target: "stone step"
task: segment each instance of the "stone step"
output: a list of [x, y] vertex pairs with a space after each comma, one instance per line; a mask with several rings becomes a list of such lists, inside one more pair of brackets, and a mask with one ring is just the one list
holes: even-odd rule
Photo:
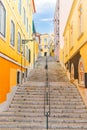
[[25, 113], [21, 112], [19, 112], [15, 111], [17, 112], [13, 112], [9, 111], [11, 112], [8, 111], [6, 112], [0, 113], [0, 117], [3, 116], [17, 116], [22, 117], [20, 116], [25, 117], [43, 117], [44, 116], [44, 112], [42, 113], [37, 112], [33, 113], [23, 112]]
[[[0, 130], [30, 130], [30, 128], [0, 128]], [[42, 128], [38, 128], [38, 130], [46, 130], [48, 129]], [[32, 130], [35, 130], [36, 130], [36, 128], [32, 128], [33, 129]], [[47, 130], [51, 130], [53, 129], [49, 129]]]
[[[30, 117], [40, 117], [44, 116], [44, 111], [41, 113], [36, 111], [35, 114], [33, 111], [32, 113], [28, 112], [24, 112], [24, 113], [20, 111], [21, 112], [17, 111], [19, 112], [15, 111], [17, 112], [10, 112], [12, 111], [8, 112], [10, 111], [6, 112], [0, 113], [0, 117], [3, 116], [17, 116], [21, 117], [19, 116]], [[73, 118], [71, 117], [76, 118], [84, 118], [85, 117], [86, 118], [87, 117], [87, 113], [85, 112], [80, 112], [82, 113], [78, 112], [74, 113], [70, 113], [66, 112], [68, 113], [64, 113], [58, 112], [60, 113], [56, 112], [55, 113], [51, 113], [51, 117], [56, 117], [61, 118], [59, 117], [63, 118], [67, 117], [65, 118]]]
[[[62, 108], [66, 108], [66, 107], [71, 109], [72, 108], [78, 108], [76, 109], [81, 108], [79, 109], [84, 108], [85, 109], [86, 108], [84, 104], [83, 103], [71, 102], [64, 102], [66, 103], [61, 102], [57, 103], [58, 102], [50, 102], [50, 106], [51, 108], [55, 108], [56, 106], [60, 108], [60, 106], [62, 110]], [[26, 107], [29, 107], [29, 109], [32, 105], [34, 107], [35, 105], [35, 107], [39, 105], [39, 107], [40, 109], [40, 106], [44, 106], [44, 102], [43, 101], [39, 102], [35, 102], [31, 101], [33, 102], [29, 101], [31, 102], [27, 101], [28, 102], [24, 101], [20, 101], [16, 102], [18, 101], [13, 101], [9, 107], [13, 107], [11, 106], [15, 107], [13, 106], [19, 107], [23, 106], [22, 105]], [[45, 100], [45, 102], [46, 102], [46, 101]]]
[[[82, 102], [82, 99], [78, 98], [80, 99], [68, 98], [69, 99], [65, 98], [62, 99], [61, 97], [59, 98], [54, 99], [56, 98], [50, 98], [51, 101], [62, 102]], [[27, 101], [31, 99], [28, 97], [14, 97], [13, 100], [17, 100], [22, 101], [23, 100]], [[38, 101], [42, 101], [43, 97], [41, 100], [38, 96], [38, 98], [32, 97], [31, 100]]]
[[[59, 92], [56, 96], [56, 93], [52, 92], [54, 93], [50, 93], [51, 96], [56, 97], [60, 96], [63, 97], [80, 97], [80, 95], [79, 94], [71, 93], [62, 93], [64, 92], [60, 93]], [[19, 94], [16, 93], [17, 96], [29, 96], [39, 95], [40, 97], [40, 94], [35, 93], [37, 94], [30, 93], [32, 94], [28, 95], [30, 94], [23, 92], [25, 93], [20, 93], [22, 92], [18, 93]], [[41, 96], [44, 96], [44, 92], [42, 95], [41, 93]]]
[[59, 117], [63, 118], [67, 117], [65, 118], [83, 118], [87, 116], [87, 113], [51, 113], [51, 117], [56, 117], [60, 118]]
[[[61, 98], [58, 102], [58, 100], [53, 100], [49, 99], [48, 97], [48, 100], [50, 100], [50, 104], [51, 104], [55, 105], [53, 104], [58, 105], [63, 105], [61, 104], [66, 105], [74, 105], [72, 104], [77, 105], [83, 105], [85, 104], [81, 101], [79, 102], [75, 101], [65, 100], [63, 101], [65, 102], [61, 101]], [[33, 100], [31, 99], [27, 100], [25, 99], [21, 100], [23, 99], [19, 100], [21, 99], [16, 100], [18, 99], [13, 99], [11, 103], [13, 104], [14, 103], [20, 103], [18, 104], [25, 103], [23, 104], [28, 103], [35, 103], [33, 102], [39, 103], [43, 103], [44, 102], [44, 98], [39, 100]], [[45, 99], [46, 99], [46, 98], [45, 97]]]
[[17, 92], [26, 92], [30, 93], [31, 92], [36, 94], [39, 93], [37, 94], [43, 93], [43, 92], [45, 89], [38, 91], [40, 90], [33, 90], [23, 89], [25, 90], [18, 89]]
[[37, 91], [37, 93], [35, 89], [33, 92], [29, 91], [25, 91], [17, 90], [16, 94], [17, 93], [23, 93], [30, 94], [31, 93], [33, 95], [37, 95], [38, 94], [39, 95], [44, 94], [44, 90], [40, 92]]
[[[55, 83], [48, 82], [48, 87], [49, 87], [53, 90], [62, 90], [60, 89], [65, 90], [69, 89], [73, 90], [77, 90], [76, 86], [72, 85], [69, 81], [69, 83], [65, 82], [53, 82]], [[21, 89], [28, 89], [32, 91], [33, 90], [39, 90], [39, 91], [43, 90], [46, 86], [44, 85], [46, 85], [47, 81], [46, 80], [43, 84], [43, 82], [41, 83], [45, 86], [40, 86], [37, 85], [33, 87], [34, 86], [23, 85], [25, 86], [19, 86], [17, 90], [19, 89], [23, 90]], [[37, 82], [36, 83], [33, 81], [34, 82], [31, 82], [36, 84], [39, 83], [40, 85], [40, 82]], [[70, 85], [67, 85], [68, 84]]]
[[15, 100], [10, 103], [12, 104], [19, 104], [23, 105], [21, 104], [26, 105], [26, 104], [33, 105], [43, 105], [45, 103], [42, 101], [38, 102], [30, 101], [19, 101]]
[[[82, 99], [80, 95], [76, 96], [78, 95], [67, 95], [61, 94], [55, 95], [51, 93], [50, 94], [50, 98], [56, 98], [54, 99], [59, 98], [63, 98], [61, 99], [65, 98], [69, 99], [67, 98], [71, 99], [69, 98], [73, 99], [71, 98], [78, 99]], [[16, 94], [15, 97], [27, 97], [31, 98], [34, 97], [39, 98], [37, 97], [43, 98], [45, 93], [40, 95], [40, 94], [33, 95], [32, 93], [31, 95], [24, 93], [20, 94]], [[48, 91], [48, 93], [49, 93], [49, 92]]]
[[62, 87], [61, 89], [61, 86], [56, 87], [58, 86], [54, 87], [56, 88], [52, 88], [52, 86], [50, 86], [46, 87], [48, 86], [44, 86], [44, 88], [37, 89], [39, 88], [35, 89], [31, 89], [27, 87], [26, 88], [22, 88], [18, 87], [17, 90], [18, 91], [32, 92], [38, 92], [38, 93], [42, 92], [47, 88], [49, 88], [51, 92], [59, 91], [60, 92], [73, 92], [78, 93], [78, 92], [77, 88], [72, 88], [64, 87], [66, 88]]
[[80, 129], [79, 128], [83, 130], [84, 128], [87, 129], [87, 123], [50, 123], [49, 121], [49, 130], [50, 128], [53, 129], [59, 129], [57, 130], [63, 129], [61, 130], [65, 129], [69, 129], [67, 130], [73, 129], [78, 130], [76, 129]]
[[77, 88], [74, 86], [68, 86], [62, 85], [64, 86], [58, 85], [60, 86], [56, 85], [58, 86], [50, 86], [52, 85], [49, 86], [51, 90], [55, 91], [60, 90], [58, 91], [63, 90], [61, 91], [66, 90], [64, 91], [69, 90], [78, 92]]
[[67, 117], [63, 118], [59, 117], [60, 118], [56, 117], [51, 117], [50, 115], [49, 120], [49, 122], [55, 123], [59, 124], [57, 123], [63, 123], [61, 122], [66, 123], [87, 123], [87, 117], [81, 118], [77, 118], [71, 117], [73, 118], [65, 118]]
[[7, 122], [13, 122], [11, 121], [15, 122], [19, 121], [17, 122], [34, 122], [39, 123], [37, 122], [41, 123], [39, 122], [45, 122], [46, 121], [46, 117], [45, 116], [43, 117], [30, 117], [32, 118], [28, 117], [24, 117], [14, 116], [8, 116], [8, 118], [5, 117], [5, 116], [1, 116], [3, 117], [0, 117], [0, 122], [4, 122], [2, 121]]
[[[34, 92], [32, 93], [31, 91], [31, 94], [25, 91], [19, 91], [18, 93], [18, 91], [14, 94], [19, 95], [23, 95], [21, 96], [25, 95], [44, 95], [44, 92], [42, 92], [39, 94], [37, 93], [39, 92]], [[76, 93], [72, 92], [74, 93], [70, 92], [62, 92], [64, 91], [60, 92], [62, 93], [58, 92], [58, 96], [62, 96], [60, 95], [65, 96], [71, 96], [69, 97], [73, 96], [77, 96], [75, 97], [80, 96], [79, 93]], [[54, 92], [50, 92], [51, 95], [55, 95], [57, 93], [53, 91]]]
[[[22, 121], [24, 122], [17, 121], [11, 122], [12, 121], [7, 122], [3, 121], [1, 122], [0, 123], [0, 128], [18, 128], [16, 127], [21, 128], [32, 128], [30, 129], [34, 128], [38, 129], [40, 127], [41, 128], [45, 128], [46, 127], [46, 123], [42, 121], [38, 122], [39, 123], [35, 122], [31, 121], [33, 122], [26, 122]], [[82, 128], [82, 130], [85, 128], [86, 130], [87, 128], [87, 122], [68, 122], [70, 123], [62, 122], [53, 122], [53, 123], [49, 121], [49, 128], [52, 129], [63, 129], [67, 128], [70, 129], [68, 128], [72, 129], [71, 128], [75, 129], [79, 128], [77, 129]]]
[[17, 92], [14, 94], [21, 96], [19, 95], [23, 96], [30, 95], [30, 96], [34, 95], [38, 96], [37, 95], [41, 96], [45, 94], [43, 93], [38, 94], [36, 93], [37, 94], [32, 94], [31, 92], [31, 94], [27, 92]]
[[[61, 96], [62, 97], [68, 97], [66, 98], [70, 97], [73, 98], [71, 97], [77, 98], [81, 98], [81, 96], [77, 93], [78, 94], [73, 93], [75, 94], [73, 95], [69, 93], [65, 94], [67, 93], [58, 93], [56, 96], [54, 92], [47, 91], [50, 93], [50, 96], [55, 97]], [[45, 92], [42, 94], [35, 93], [37, 94], [31, 93], [32, 94], [23, 92], [17, 93], [17, 91], [15, 96], [19, 97], [20, 96], [24, 97], [24, 96], [28, 97], [26, 96], [34, 96], [39, 97], [37, 96], [43, 97], [46, 92]]]
[[46, 87], [50, 88], [51, 91], [69, 91], [78, 92], [77, 88], [74, 86], [73, 87], [67, 86], [63, 86], [59, 85], [52, 87], [54, 86], [49, 85], [49, 82], [47, 87], [47, 81], [44, 86], [43, 88], [42, 86], [40, 87], [36, 86], [35, 88], [31, 87], [18, 87], [17, 90], [23, 91], [23, 90], [27, 91], [31, 92], [29, 91], [36, 92], [34, 91], [39, 92], [40, 92], [44, 90]]
[[34, 109], [24, 109], [16, 108], [16, 109], [11, 107], [11, 108], [8, 109], [8, 113], [9, 111], [12, 112], [17, 112], [15, 111], [19, 112], [23, 112], [34, 113], [44, 113], [44, 110], [42, 109], [37, 108], [39, 109], [32, 108]]
[[78, 93], [78, 91], [73, 89], [74, 90], [70, 89], [62, 89], [52, 90], [50, 87], [50, 91], [55, 93], [56, 91], [62, 93], [62, 92], [66, 93], [70, 93], [70, 92], [74, 93]]
[[[74, 104], [70, 105], [58, 105], [60, 106], [53, 104], [55, 105], [50, 105], [51, 109], [86, 109], [85, 105], [72, 105]], [[29, 104], [24, 105], [18, 104], [12, 104], [8, 107], [21, 108], [22, 110], [22, 108], [27, 109], [31, 108], [29, 109], [34, 108], [35, 108], [39, 109], [37, 108], [42, 109], [44, 108], [44, 103], [43, 105], [39, 105], [35, 104], [37, 105], [33, 104], [35, 105]]]
[[58, 95], [55, 94], [57, 93], [50, 94], [52, 93], [49, 93], [51, 97], [55, 97], [55, 98], [59, 97], [63, 98], [65, 97], [69, 98], [67, 97], [71, 98], [74, 97], [75, 99], [78, 95], [78, 98], [81, 98], [81, 96], [77, 94], [73, 93], [75, 94], [62, 93], [58, 93]]
[[50, 104], [53, 105], [59, 105], [57, 106], [62, 105], [84, 105], [84, 103], [82, 102], [69, 102], [71, 101], [64, 102], [59, 102], [53, 101], [55, 102], [50, 101]]
[[35, 96], [37, 95], [29, 95], [23, 96], [21, 95], [17, 96], [19, 95], [15, 95], [13, 99], [15, 98], [19, 99], [17, 98], [21, 99], [19, 98], [24, 99], [28, 99], [26, 98], [30, 99], [28, 98], [33, 99], [43, 99], [44, 97], [44, 95], [40, 96], [41, 95]]
[[[36, 118], [32, 117], [31, 118], [27, 117], [23, 117], [13, 116], [8, 116], [8, 118], [5, 117], [5, 116], [1, 116], [3, 117], [0, 117], [0, 122], [4, 122], [2, 121], [6, 122], [4, 121], [11, 122], [13, 121], [14, 123], [15, 121], [18, 122], [16, 121], [21, 122], [36, 122], [36, 123], [44, 121], [43, 122], [47, 121], [46, 120], [46, 117], [45, 116], [43, 117], [34, 117]], [[81, 118], [83, 119], [79, 118], [72, 118], [74, 117], [70, 118], [63, 118], [59, 117], [61, 118], [55, 117], [49, 117], [48, 119], [50, 123], [58, 123], [56, 124], [61, 123], [87, 123], [87, 117]]]
[[[44, 107], [43, 109], [37, 108], [36, 108], [32, 106], [31, 108], [24, 108], [20, 107], [22, 108], [18, 107], [19, 108], [15, 107], [17, 108], [13, 107], [9, 108], [7, 112], [10, 112], [8, 111], [13, 112], [17, 111], [18, 113], [18, 111], [21, 112], [44, 112]], [[50, 108], [51, 113], [55, 113], [55, 114], [60, 112], [61, 114], [61, 112], [64, 113], [71, 113], [69, 112], [74, 113], [78, 113], [76, 114], [81, 113], [87, 113], [87, 111], [84, 109], [67, 109], [69, 108], [65, 109], [66, 108], [60, 109], [54, 109]]]
[[86, 113], [87, 115], [87, 110], [85, 109], [50, 109], [51, 111], [51, 113], [56, 113], [54, 114], [59, 113], [74, 113], [72, 114], [79, 113]]
[[81, 105], [75, 105], [71, 104], [73, 105], [62, 105], [56, 106], [58, 105], [53, 105], [51, 106], [50, 104], [51, 108], [52, 109], [64, 109], [62, 108], [67, 109], [85, 109], [87, 108], [83, 105], [79, 106]]
[[42, 121], [38, 122], [39, 123], [35, 122], [37, 123], [33, 122], [28, 123], [30, 122], [0, 122], [0, 128], [26, 128], [24, 129], [28, 128], [30, 129], [35, 128], [33, 129], [37, 128], [35, 129], [41, 128], [45, 129], [46, 127], [46, 123]]
[[17, 109], [15, 108], [26, 109], [43, 109], [44, 107], [44, 105], [38, 106], [40, 105], [28, 105], [30, 106], [26, 105], [28, 106], [19, 105], [21, 106], [12, 104], [8, 107], [10, 108], [14, 108]]
[[[24, 98], [26, 97], [22, 98], [14, 97], [13, 100], [24, 101], [29, 101], [31, 99], [28, 97]], [[42, 101], [44, 100], [37, 98], [32, 98], [34, 97], [30, 98], [33, 100], [31, 101]]]

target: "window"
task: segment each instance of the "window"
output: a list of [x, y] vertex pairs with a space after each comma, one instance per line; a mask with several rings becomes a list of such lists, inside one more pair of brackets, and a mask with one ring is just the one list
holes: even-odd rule
[[44, 38], [44, 43], [48, 42], [47, 41], [47, 38]]
[[0, 2], [0, 34], [4, 37], [5, 37], [6, 25], [6, 11], [1, 1]]
[[21, 12], [22, 0], [18, 0], [18, 10], [21, 15]]
[[82, 4], [80, 4], [79, 9], [79, 23], [78, 21], [79, 25], [79, 34], [80, 36], [83, 31], [83, 11]]
[[23, 8], [23, 23], [26, 24], [26, 15], [25, 8]]
[[31, 4], [29, 2], [29, 13], [31, 16]]
[[27, 26], [27, 33], [28, 31], [28, 17], [27, 19], [27, 23], [26, 28]]
[[25, 44], [22, 44], [22, 47], [23, 51], [22, 49], [23, 53], [23, 57], [24, 56], [25, 50]]
[[27, 8], [28, 6], [28, 0], [26, 0]]
[[11, 19], [11, 26], [10, 39], [10, 43], [13, 47], [15, 43], [15, 26], [13, 21]]
[[19, 32], [18, 33], [18, 52], [22, 51], [21, 50], [21, 36]]
[[29, 60], [29, 53], [28, 46], [26, 46], [26, 59]]
[[66, 36], [65, 41], [65, 48], [64, 46], [65, 52], [65, 56], [68, 56], [68, 40]]
[[23, 6], [23, 23], [25, 23], [25, 8]]
[[28, 30], [29, 36], [30, 38], [31, 32], [31, 27], [30, 24]]
[[70, 27], [70, 50], [73, 46], [73, 23]]

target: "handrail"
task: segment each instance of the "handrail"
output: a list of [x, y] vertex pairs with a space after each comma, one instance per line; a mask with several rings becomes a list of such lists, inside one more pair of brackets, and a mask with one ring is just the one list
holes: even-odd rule
[[46, 116], [46, 127], [48, 130], [48, 117], [50, 117], [50, 87], [48, 79], [48, 64], [47, 55], [46, 57], [46, 63], [45, 67], [46, 73], [46, 85], [44, 89], [44, 116]]

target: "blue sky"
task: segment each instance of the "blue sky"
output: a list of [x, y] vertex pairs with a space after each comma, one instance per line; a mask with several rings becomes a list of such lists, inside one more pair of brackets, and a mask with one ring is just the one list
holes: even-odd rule
[[56, 0], [42, 0], [44, 1], [40, 0], [35, 0], [36, 10], [36, 12], [33, 17], [34, 18], [35, 28], [36, 26], [36, 31], [43, 34], [44, 33], [53, 33], [54, 31], [54, 27], [53, 23], [54, 15], [55, 8]]

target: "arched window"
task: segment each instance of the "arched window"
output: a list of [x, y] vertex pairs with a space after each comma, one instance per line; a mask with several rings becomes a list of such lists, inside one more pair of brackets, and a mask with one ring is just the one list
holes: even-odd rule
[[4, 37], [5, 37], [6, 25], [6, 11], [4, 7], [4, 6], [0, 0], [0, 34]]
[[18, 33], [18, 52], [22, 51], [21, 50], [21, 36], [19, 32]]
[[79, 74], [79, 84], [81, 85], [85, 85], [85, 81], [84, 72], [84, 66], [82, 58], [81, 58], [79, 62], [78, 70]]

